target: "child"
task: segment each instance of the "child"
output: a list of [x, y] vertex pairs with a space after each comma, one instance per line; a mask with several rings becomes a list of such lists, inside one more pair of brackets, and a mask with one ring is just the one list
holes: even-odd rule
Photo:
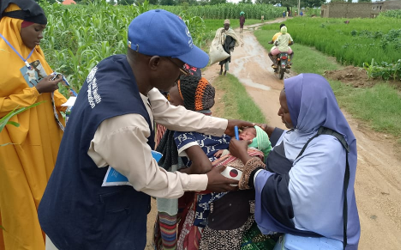
[[[156, 249], [181, 249], [186, 248], [191, 249], [199, 243], [200, 235], [205, 224], [208, 211], [208, 205], [210, 200], [218, 198], [225, 194], [218, 193], [200, 194], [201, 193], [187, 192], [179, 201], [172, 199], [157, 199], [159, 215], [155, 227], [155, 245]], [[164, 155], [158, 164], [167, 170], [172, 171], [178, 170], [182, 172], [194, 174], [206, 173], [212, 169], [211, 161], [217, 159], [214, 155], [218, 150], [227, 148], [230, 140], [229, 136], [216, 137], [194, 132], [188, 132], [184, 133], [167, 130], [161, 140], [159, 145], [156, 150]], [[170, 103], [177, 106], [181, 105], [190, 110], [202, 113], [206, 115], [211, 115], [210, 108], [214, 105], [215, 89], [206, 79], [198, 76], [186, 76], [181, 78], [173, 88], [169, 90], [168, 97]], [[189, 239], [189, 231], [194, 238]], [[179, 235], [175, 234], [178, 230]]]
[[[271, 144], [267, 135], [259, 126], [254, 126], [256, 127], [249, 127], [242, 130], [239, 134], [239, 139], [241, 140], [245, 140], [250, 141], [249, 148], [254, 148], [258, 149], [263, 152], [264, 157], [266, 157], [271, 150], [272, 149]], [[219, 150], [215, 155], [217, 157], [223, 157], [229, 154], [228, 148], [223, 150]]]
[[245, 13], [242, 11], [241, 10], [239, 19], [240, 25], [240, 33], [244, 32], [243, 31], [243, 27], [246, 19], [245, 17]]

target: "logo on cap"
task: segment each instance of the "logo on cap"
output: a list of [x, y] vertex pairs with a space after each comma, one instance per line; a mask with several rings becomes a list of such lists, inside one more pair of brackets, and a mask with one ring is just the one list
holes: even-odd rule
[[186, 34], [188, 38], [188, 44], [190, 48], [193, 48], [193, 41], [189, 30], [187, 26], [186, 29]]

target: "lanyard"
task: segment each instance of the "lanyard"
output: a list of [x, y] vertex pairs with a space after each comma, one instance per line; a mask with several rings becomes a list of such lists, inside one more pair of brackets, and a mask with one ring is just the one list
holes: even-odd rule
[[1, 33], [0, 36], [14, 51], [24, 62], [27, 68], [30, 69], [31, 67], [29, 63], [27, 61], [31, 56], [34, 50], [35, 50], [35, 46], [29, 54], [27, 58], [25, 60], [20, 54], [9, 42]]
[[[56, 121], [58, 124], [61, 130], [64, 131], [65, 129], [65, 128], [61, 122], [58, 115], [56, 106], [55, 105], [54, 96], [54, 92], [51, 93], [51, 97], [53, 108], [54, 114]], [[72, 95], [77, 97], [78, 95], [71, 86], [67, 80], [62, 74], [55, 72], [54, 71], [51, 75], [57, 76], [55, 75], [61, 75], [64, 82], [69, 89], [71, 91]], [[66, 121], [67, 123], [67, 119], [66, 117]]]
[[55, 75], [61, 75], [64, 82], [67, 87], [70, 91], [72, 95], [73, 96], [77, 97], [78, 95], [77, 93], [72, 87], [64, 76], [63, 74], [57, 72], [53, 72], [51, 75], [57, 76]]

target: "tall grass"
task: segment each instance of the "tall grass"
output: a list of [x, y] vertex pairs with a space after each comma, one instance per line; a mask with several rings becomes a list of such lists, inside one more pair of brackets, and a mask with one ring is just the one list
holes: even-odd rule
[[224, 117], [228, 119], [241, 119], [257, 123], [266, 123], [265, 117], [260, 109], [254, 102], [247, 92], [245, 88], [237, 78], [230, 74], [225, 75], [227, 76], [220, 76], [214, 80], [213, 85], [219, 90], [225, 91], [223, 96], [222, 96], [224, 108], [221, 110], [217, 110], [218, 116]]
[[[345, 107], [347, 111], [351, 113], [355, 117], [368, 122], [371, 127], [375, 130], [392, 134], [400, 138], [401, 136], [401, 99], [398, 91], [388, 84], [384, 83], [378, 84], [371, 88], [355, 88], [343, 84], [337, 81], [329, 81], [337, 98], [341, 106]], [[399, 141], [401, 144], [401, 139]]]
[[[314, 47], [318, 50], [335, 57], [338, 62], [347, 65], [363, 66], [364, 62], [371, 62], [372, 58], [379, 62], [395, 62], [401, 58], [401, 25], [401, 19], [388, 19], [384, 18], [380, 19], [344, 19], [316, 18], [303, 18], [299, 17], [286, 21], [288, 30], [295, 42]], [[276, 25], [268, 25], [261, 28], [265, 30], [277, 30]], [[348, 20], [349, 24], [343, 23]]]
[[396, 18], [401, 19], [401, 10], [390, 10], [380, 13], [379, 17], [378, 17], [379, 19], [388, 17], [391, 18]]

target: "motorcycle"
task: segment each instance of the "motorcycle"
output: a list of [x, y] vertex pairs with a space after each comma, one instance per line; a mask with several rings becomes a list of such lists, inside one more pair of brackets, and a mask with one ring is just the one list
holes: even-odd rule
[[278, 67], [274, 69], [274, 71], [277, 75], [278, 74], [280, 80], [282, 80], [284, 77], [284, 73], [289, 73], [289, 69], [287, 68], [290, 68], [288, 62], [289, 64], [289, 57], [288, 53], [280, 53], [277, 57], [277, 63]]

